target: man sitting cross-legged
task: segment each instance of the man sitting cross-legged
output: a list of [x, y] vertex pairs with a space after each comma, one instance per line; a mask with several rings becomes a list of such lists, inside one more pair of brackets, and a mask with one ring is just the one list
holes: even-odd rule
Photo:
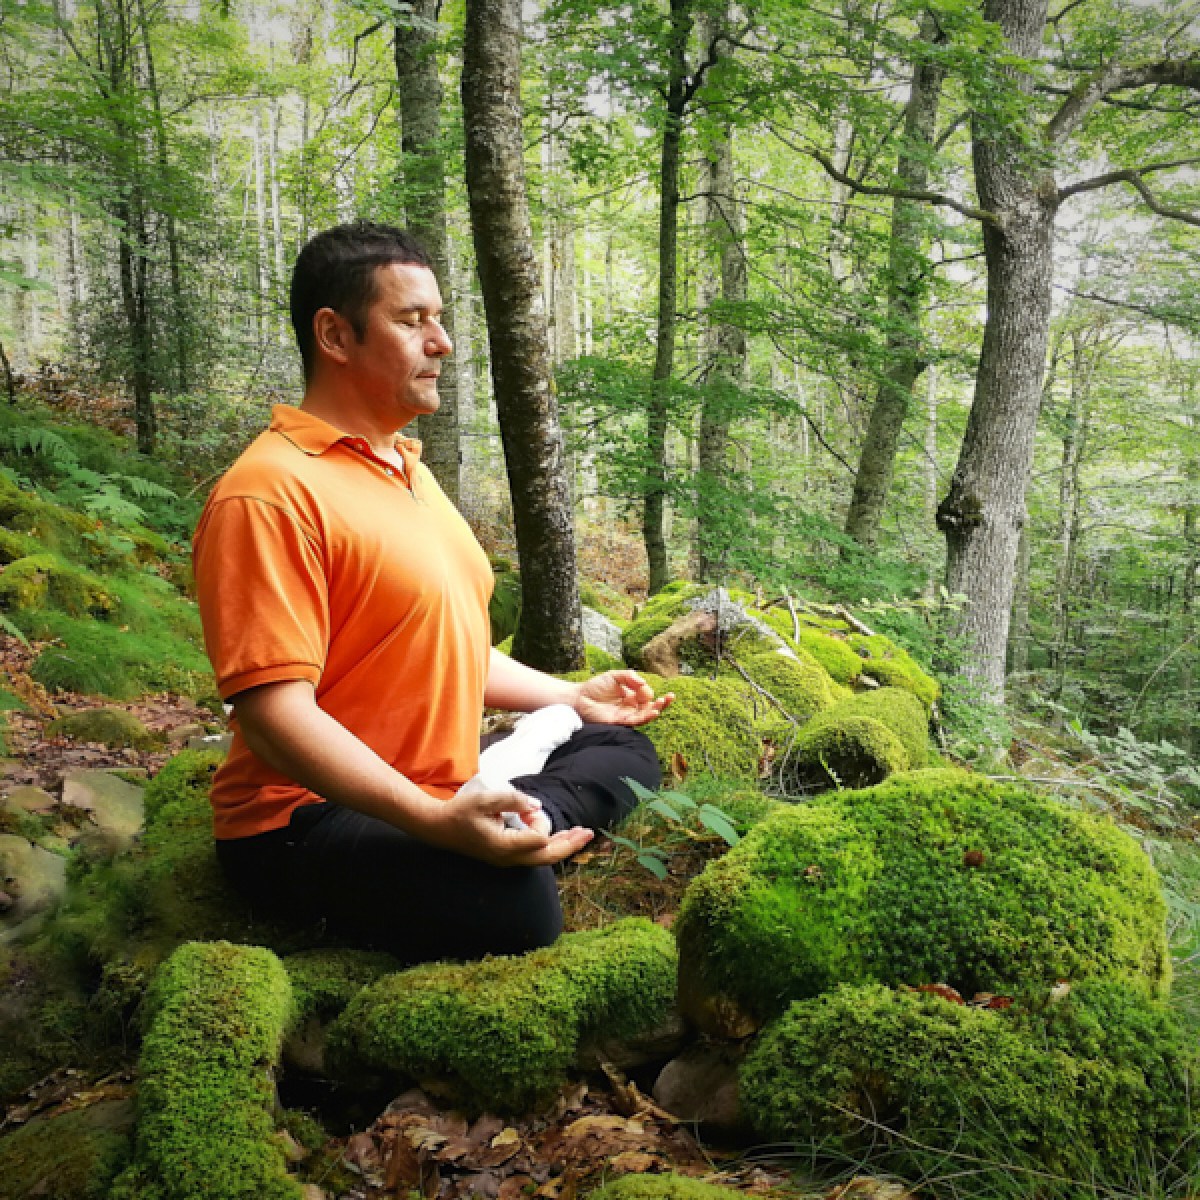
[[[233, 704], [233, 747], [215, 780], [212, 796], [219, 858], [232, 883], [256, 904], [305, 920], [324, 920], [350, 941], [386, 949], [408, 962], [522, 952], [555, 940], [562, 922], [552, 865], [572, 855], [634, 804], [626, 778], [654, 787], [660, 776], [654, 749], [634, 727], [654, 719], [666, 704], [632, 670], [613, 671], [578, 685], [537, 672], [491, 649], [488, 613], [493, 578], [486, 555], [420, 460], [420, 444], [396, 435], [415, 418], [438, 409], [437, 375], [452, 346], [440, 324], [441, 296], [427, 256], [409, 234], [360, 222], [321, 233], [301, 251], [292, 277], [291, 314], [304, 364], [305, 392], [300, 408], [277, 406], [272, 422], [215, 487], [195, 533], [195, 571], [206, 641], [222, 697]], [[540, 714], [480, 761], [479, 724], [484, 705]]]

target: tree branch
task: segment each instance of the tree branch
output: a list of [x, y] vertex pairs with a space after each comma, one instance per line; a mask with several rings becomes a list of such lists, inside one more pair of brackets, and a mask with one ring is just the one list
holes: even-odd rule
[[1184, 159], [1154, 163], [1135, 168], [1127, 168], [1106, 173], [1062, 187], [1058, 192], [1058, 198], [1060, 203], [1074, 195], [1103, 188], [1117, 183], [1132, 182], [1132, 176], [1194, 165], [1200, 162], [1200, 158], [1193, 157]]
[[1134, 67], [1111, 63], [1078, 85], [1046, 126], [1047, 142], [1052, 145], [1059, 145], [1076, 131], [1097, 103], [1114, 92], [1151, 85], [1180, 87], [1200, 91], [1200, 55], [1184, 59], [1166, 60]]
[[[1079, 193], [1098, 189], [1116, 183], [1127, 183], [1135, 188], [1148, 208], [1158, 215], [1200, 227], [1200, 213], [1171, 207], [1163, 203], [1151, 190], [1142, 177], [1145, 171], [1152, 168], [1143, 168], [1113, 172], [1060, 189], [1058, 195], [1060, 202]], [[1178, 166], [1184, 163], [1170, 164], [1154, 164], [1159, 170], [1171, 165]], [[1192, 159], [1183, 162], [1192, 163], [1198, 160]]]

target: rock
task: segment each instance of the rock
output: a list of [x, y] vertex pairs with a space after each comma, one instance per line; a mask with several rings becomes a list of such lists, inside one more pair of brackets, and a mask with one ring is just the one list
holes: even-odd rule
[[681, 617], [666, 629], [647, 642], [641, 652], [639, 665], [642, 669], [666, 678], [674, 678], [683, 673], [680, 650], [685, 643], [709, 637], [717, 630], [717, 619], [713, 614], [702, 611], [693, 611]]
[[64, 778], [63, 801], [65, 805], [87, 811], [95, 827], [86, 839], [90, 845], [112, 855], [128, 848], [142, 828], [144, 817], [144, 793], [142, 788], [104, 770], [78, 769], [67, 773]]
[[33, 786], [23, 786], [12, 789], [5, 798], [4, 803], [5, 808], [20, 810], [27, 813], [44, 813], [53, 810], [58, 802], [52, 794], [41, 788]]
[[644, 1033], [623, 1040], [613, 1039], [582, 1044], [576, 1054], [576, 1066], [585, 1071], [600, 1070], [603, 1063], [624, 1072], [654, 1062], [660, 1062], [678, 1052], [687, 1040], [687, 1029], [680, 1015], [673, 1010], [660, 1025]]
[[732, 1133], [746, 1129], [741, 1111], [738, 1092], [738, 1069], [744, 1054], [741, 1047], [700, 1041], [685, 1050], [662, 1069], [653, 1087], [653, 1097], [658, 1104], [685, 1122], [696, 1122], [714, 1131]]
[[170, 730], [166, 736], [168, 746], [175, 749], [181, 749], [188, 745], [191, 740], [197, 738], [203, 738], [207, 736], [207, 728], [198, 721], [177, 726]]
[[75, 711], [52, 722], [46, 728], [47, 734], [65, 736], [78, 740], [103, 744], [109, 748], [123, 748], [150, 749], [161, 743], [159, 737], [151, 733], [138, 718], [124, 709], [109, 707]]
[[195, 736], [188, 738], [185, 749], [195, 751], [219, 751], [224, 754], [228, 754], [233, 738], [232, 733]]
[[31, 931], [28, 923], [41, 918], [61, 900], [66, 890], [66, 859], [28, 842], [25, 838], [14, 835], [0, 835], [0, 886], [14, 901], [0, 919], [0, 943], [10, 940], [20, 932]]
[[619, 659], [622, 655], [622, 638], [621, 631], [614, 622], [593, 609], [583, 605], [582, 612], [582, 630], [585, 644], [594, 646]]
[[836, 1186], [826, 1195], [825, 1200], [915, 1200], [917, 1194], [904, 1185], [896, 1181], [872, 1176], [857, 1176], [848, 1182]]

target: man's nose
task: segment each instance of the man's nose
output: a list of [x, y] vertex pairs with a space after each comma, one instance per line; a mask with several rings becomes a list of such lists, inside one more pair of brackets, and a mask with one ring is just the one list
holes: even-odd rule
[[427, 343], [426, 352], [431, 357], [443, 357], [449, 355], [453, 350], [453, 343], [440, 322], [434, 320], [432, 333]]

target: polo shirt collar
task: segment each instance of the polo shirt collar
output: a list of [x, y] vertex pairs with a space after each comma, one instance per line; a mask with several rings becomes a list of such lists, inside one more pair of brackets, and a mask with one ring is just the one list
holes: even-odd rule
[[[358, 439], [310, 413], [292, 405], [277, 405], [272, 408], [270, 431], [279, 433], [305, 453], [311, 456], [322, 455], [339, 442], [354, 442]], [[395, 440], [396, 447], [402, 452], [406, 464], [412, 464], [420, 460], [421, 444], [419, 440], [397, 436]]]

